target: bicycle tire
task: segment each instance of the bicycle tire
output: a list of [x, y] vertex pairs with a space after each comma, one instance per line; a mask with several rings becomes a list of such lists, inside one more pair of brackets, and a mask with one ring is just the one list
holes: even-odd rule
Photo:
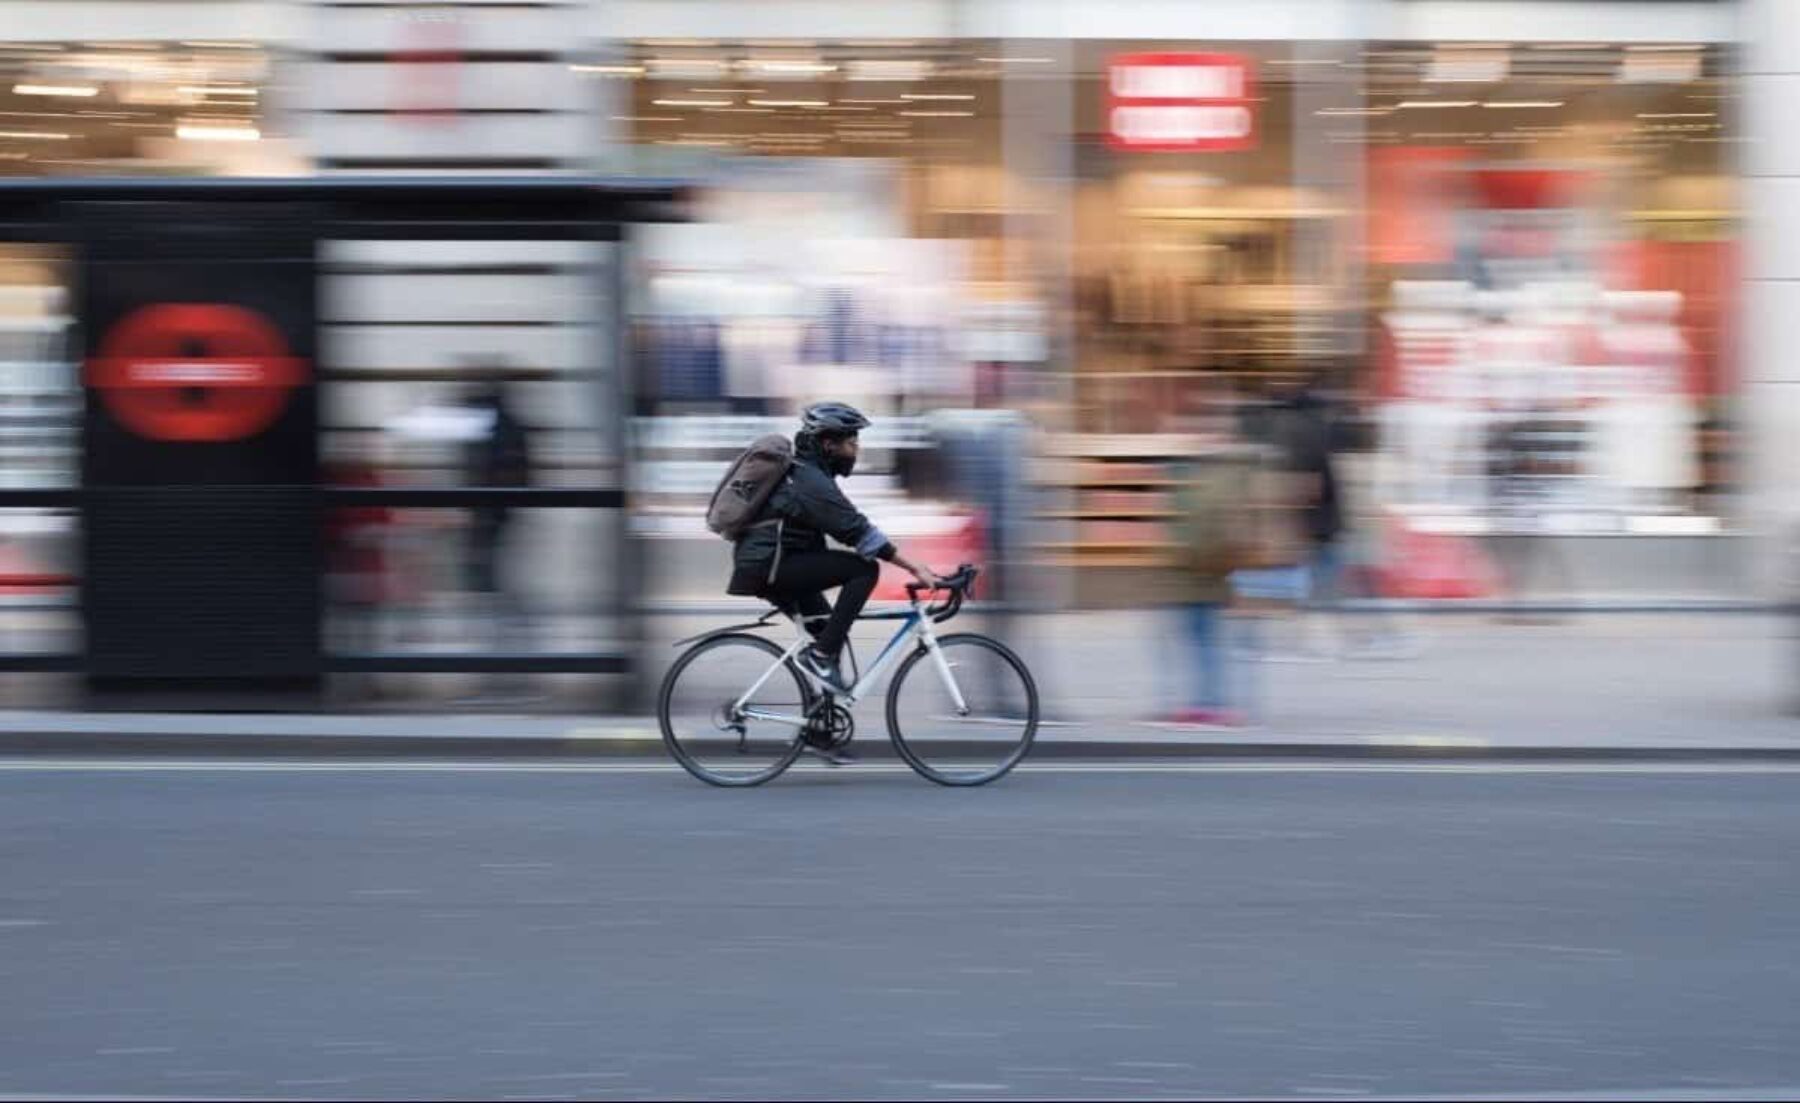
[[[935, 745], [930, 755], [925, 751], [933, 742], [915, 735], [911, 741], [903, 730], [900, 714], [902, 698], [911, 674], [930, 653], [922, 645], [906, 658], [891, 680], [887, 696], [886, 716], [890, 739], [899, 755], [920, 775], [938, 784], [955, 787], [969, 787], [987, 784], [1006, 775], [1025, 758], [1034, 743], [1041, 716], [1037, 687], [1029, 670], [1017, 654], [996, 640], [974, 633], [958, 633], [940, 637], [937, 642], [953, 665], [950, 653], [966, 646], [986, 650], [1019, 678], [1016, 689], [1023, 698], [1024, 717], [1007, 717], [1002, 723], [1022, 725], [1016, 745], [1004, 750], [1003, 741], [989, 741], [1002, 754], [993, 766], [970, 765], [966, 770], [951, 771], [927, 759], [938, 756], [938, 750], [958, 746], [954, 739]], [[991, 724], [979, 718], [946, 717], [954, 725]], [[973, 684], [965, 686], [959, 678], [958, 685], [967, 703]], [[984, 759], [986, 750], [966, 752], [979, 761]]]
[[[770, 664], [780, 659], [785, 651], [766, 638], [748, 633], [727, 633], [710, 637], [696, 644], [676, 660], [664, 677], [658, 696], [658, 718], [664, 744], [673, 759], [693, 776], [711, 785], [733, 788], [758, 786], [772, 780], [789, 768], [803, 751], [802, 730], [796, 727], [784, 748], [775, 751], [774, 757], [766, 767], [739, 774], [722, 772], [703, 761], [677, 732], [675, 719], [671, 715], [673, 698], [684, 674], [704, 655], [728, 647], [749, 647], [765, 655]], [[802, 675], [790, 664], [784, 664], [783, 670], [797, 688], [799, 705], [804, 713], [811, 708], [815, 695]], [[748, 688], [749, 682], [744, 682], [734, 693]], [[782, 678], [778, 671], [771, 679]], [[721, 707], [729, 702], [721, 698]]]

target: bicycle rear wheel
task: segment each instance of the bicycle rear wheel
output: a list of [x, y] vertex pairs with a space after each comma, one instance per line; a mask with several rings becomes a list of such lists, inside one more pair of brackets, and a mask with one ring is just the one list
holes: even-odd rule
[[975, 786], [996, 780], [1014, 768], [1030, 750], [1040, 719], [1036, 685], [1022, 661], [1004, 645], [978, 634], [957, 634], [940, 638], [939, 647], [964, 707], [959, 709], [944, 671], [923, 647], [907, 658], [893, 678], [887, 698], [887, 724], [896, 750], [917, 772], [936, 783], [952, 786]]
[[700, 780], [719, 786], [740, 787], [759, 785], [781, 774], [801, 753], [802, 720], [811, 706], [813, 694], [792, 664], [778, 664], [784, 650], [765, 638], [737, 632], [707, 639], [686, 652], [666, 674], [659, 696], [658, 715], [665, 745], [676, 761]]

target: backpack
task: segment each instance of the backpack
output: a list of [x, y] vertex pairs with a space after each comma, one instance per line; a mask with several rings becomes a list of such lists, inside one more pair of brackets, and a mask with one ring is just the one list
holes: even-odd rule
[[755, 523], [775, 490], [787, 475], [793, 463], [794, 450], [790, 438], [777, 434], [768, 434], [757, 439], [731, 464], [713, 493], [705, 516], [708, 529], [734, 544]]

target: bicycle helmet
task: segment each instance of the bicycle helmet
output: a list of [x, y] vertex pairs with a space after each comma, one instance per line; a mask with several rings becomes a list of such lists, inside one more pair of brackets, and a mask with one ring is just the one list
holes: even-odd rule
[[846, 436], [860, 432], [871, 424], [871, 420], [851, 405], [839, 402], [828, 401], [813, 404], [805, 409], [802, 415], [802, 431], [815, 435]]

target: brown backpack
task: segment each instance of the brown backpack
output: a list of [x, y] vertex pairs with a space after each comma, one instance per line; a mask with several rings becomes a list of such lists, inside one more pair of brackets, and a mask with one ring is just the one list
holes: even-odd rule
[[756, 439], [730, 466], [713, 493], [706, 515], [707, 526], [713, 532], [734, 543], [757, 521], [769, 499], [792, 467], [794, 452], [791, 439], [779, 434], [769, 434]]

